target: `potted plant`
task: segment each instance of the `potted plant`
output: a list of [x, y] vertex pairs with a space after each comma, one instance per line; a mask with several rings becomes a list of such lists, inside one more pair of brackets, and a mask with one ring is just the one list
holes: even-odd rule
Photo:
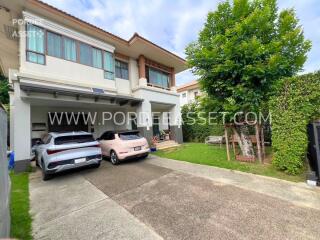
[[159, 132], [160, 136], [160, 138], [161, 140], [165, 140], [166, 134], [164, 130], [160, 130], [160, 134]]
[[156, 148], [156, 144], [158, 141], [158, 137], [157, 136], [153, 136], [151, 143], [150, 150], [151, 152], [155, 152], [157, 149]]

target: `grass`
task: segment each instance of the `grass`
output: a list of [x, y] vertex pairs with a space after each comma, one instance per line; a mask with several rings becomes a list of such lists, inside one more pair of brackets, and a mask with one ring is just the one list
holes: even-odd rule
[[[201, 143], [186, 143], [177, 148], [165, 150], [160, 150], [154, 153], [156, 156], [172, 159], [205, 165], [213, 166], [245, 172], [261, 175], [282, 179], [297, 182], [305, 181], [305, 176], [303, 172], [299, 175], [289, 175], [281, 171], [277, 170], [274, 166], [270, 164], [248, 163], [240, 162], [233, 159], [233, 154], [231, 154], [231, 161], [228, 161], [225, 147], [221, 147], [212, 145], [208, 145]], [[266, 149], [267, 158], [270, 158], [271, 150], [270, 148]]]
[[24, 173], [16, 174], [12, 172], [10, 173], [11, 181], [11, 202], [10, 206], [11, 218], [11, 238], [19, 239], [28, 240], [32, 239], [31, 232], [31, 227], [32, 219], [29, 212], [29, 173]]

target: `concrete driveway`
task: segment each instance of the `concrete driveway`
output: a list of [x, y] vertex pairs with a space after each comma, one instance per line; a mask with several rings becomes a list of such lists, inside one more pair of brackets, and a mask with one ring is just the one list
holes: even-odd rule
[[320, 191], [302, 184], [296, 184], [283, 181], [206, 166], [197, 165], [154, 157], [146, 160], [121, 164], [116, 167], [105, 161], [99, 169], [88, 169], [59, 176], [45, 183], [41, 180], [39, 171], [30, 175], [30, 187], [31, 209], [33, 217], [33, 234], [35, 239], [217, 239], [320, 239]]

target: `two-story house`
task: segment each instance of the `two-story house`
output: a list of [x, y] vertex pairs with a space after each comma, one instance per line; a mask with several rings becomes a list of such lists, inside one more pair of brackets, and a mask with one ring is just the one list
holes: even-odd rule
[[21, 170], [27, 166], [30, 159], [32, 141], [47, 132], [58, 131], [75, 131], [82, 130], [92, 132], [96, 138], [107, 130], [136, 129], [150, 141], [161, 130], [170, 129], [172, 138], [178, 143], [182, 142], [182, 132], [179, 119], [180, 113], [179, 95], [176, 91], [175, 82], [175, 74], [185, 70], [186, 66], [185, 60], [135, 33], [128, 41], [123, 39], [40, 1], [34, 0], [13, 0], [2, 2], [0, 7], [2, 24], [6, 32], [0, 32], [1, 47], [0, 58], [2, 72], [8, 77], [11, 88], [10, 97], [10, 148], [15, 151], [16, 169]]
[[177, 92], [179, 93], [180, 97], [180, 106], [194, 102], [198, 96], [199, 96], [202, 94], [200, 90], [199, 82], [196, 80], [184, 84], [177, 87]]

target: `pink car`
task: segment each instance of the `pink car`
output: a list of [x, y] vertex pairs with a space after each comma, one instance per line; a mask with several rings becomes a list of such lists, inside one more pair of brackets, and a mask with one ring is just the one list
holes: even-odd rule
[[148, 156], [149, 150], [149, 146], [147, 140], [139, 135], [139, 131], [132, 131], [129, 130], [125, 131], [121, 131], [117, 132], [113, 131], [107, 131], [101, 135], [101, 137], [97, 139], [100, 143], [102, 151], [102, 155], [105, 156], [110, 157], [111, 163], [114, 165], [118, 164], [121, 161], [133, 158], [137, 158], [139, 157], [144, 158]]

